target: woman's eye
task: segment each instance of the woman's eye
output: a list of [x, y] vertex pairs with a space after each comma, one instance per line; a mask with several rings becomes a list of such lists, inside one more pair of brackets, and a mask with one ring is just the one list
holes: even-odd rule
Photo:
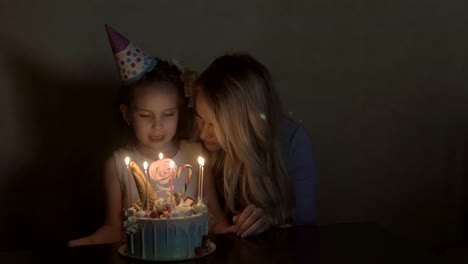
[[171, 117], [175, 115], [174, 113], [167, 113], [165, 114], [164, 115], [164, 116], [169, 117]]
[[201, 117], [197, 116], [197, 120], [201, 123], [205, 123], [203, 119]]
[[151, 116], [147, 114], [146, 114], [140, 114], [139, 116], [142, 118], [147, 118]]

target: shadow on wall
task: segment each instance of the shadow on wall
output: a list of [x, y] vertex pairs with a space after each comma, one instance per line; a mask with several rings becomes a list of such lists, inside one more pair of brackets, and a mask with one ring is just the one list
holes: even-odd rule
[[[467, 165], [463, 168], [465, 168], [463, 172], [464, 177], [462, 183], [464, 192], [463, 193], [463, 212], [462, 216], [463, 218], [462, 233], [461, 237], [462, 237], [461, 245], [468, 246], [468, 165]], [[463, 159], [466, 164], [468, 164], [468, 130], [465, 130], [466, 136], [465, 135], [464, 150], [464, 159]]]
[[[85, 77], [49, 69], [46, 65], [25, 56], [23, 52], [13, 47], [8, 47], [8, 54], [3, 54], [13, 83], [11, 88], [18, 96], [17, 107], [21, 112], [21, 120], [13, 119], [28, 130], [15, 138], [17, 142], [22, 142], [23, 134], [30, 143], [23, 152], [29, 158], [21, 166], [10, 170], [6, 175], [2, 175], [1, 195], [3, 208], [0, 223], [1, 230], [0, 250], [11, 250], [64, 242], [70, 239], [89, 234], [104, 220], [104, 197], [101, 165], [114, 148], [116, 144], [114, 139], [118, 137], [113, 114], [113, 106], [117, 88], [109, 82], [96, 80], [96, 76], [105, 76], [105, 73], [91, 72]], [[1, 150], [1, 157], [8, 155], [5, 150]]]

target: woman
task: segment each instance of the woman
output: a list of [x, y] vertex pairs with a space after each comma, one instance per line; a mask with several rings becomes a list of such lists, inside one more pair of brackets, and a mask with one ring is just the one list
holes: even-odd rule
[[221, 205], [225, 210], [231, 223], [229, 227], [224, 228], [223, 232], [233, 232], [242, 237], [256, 235], [272, 227], [311, 224], [315, 224], [315, 202], [316, 174], [310, 141], [304, 128], [283, 115], [277, 93], [273, 86], [269, 72], [266, 67], [249, 55], [245, 54], [234, 54], [219, 57], [199, 76], [194, 85], [195, 104], [199, 137], [212, 155], [213, 177], [212, 181]]

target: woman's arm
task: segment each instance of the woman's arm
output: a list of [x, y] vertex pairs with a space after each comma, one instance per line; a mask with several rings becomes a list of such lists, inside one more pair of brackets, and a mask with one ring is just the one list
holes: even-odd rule
[[296, 202], [296, 224], [301, 225], [308, 225], [316, 223], [316, 189], [317, 173], [312, 150], [312, 145], [305, 129], [301, 126], [296, 125], [295, 129], [292, 130], [288, 138], [288, 145], [289, 149], [288, 154], [288, 173], [291, 180], [292, 186], [295, 192]]
[[97, 229], [92, 235], [74, 240], [69, 242], [69, 247], [97, 244], [112, 243], [121, 241], [122, 237], [122, 216], [123, 196], [121, 190], [114, 158], [112, 157], [105, 163], [104, 179], [106, 195], [106, 200], [107, 204], [106, 208], [106, 217], [104, 225]]

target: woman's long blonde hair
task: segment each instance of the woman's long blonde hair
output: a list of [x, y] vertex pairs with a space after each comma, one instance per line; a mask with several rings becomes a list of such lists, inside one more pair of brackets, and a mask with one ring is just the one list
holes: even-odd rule
[[204, 96], [212, 111], [214, 130], [219, 143], [223, 151], [217, 152], [214, 167], [215, 176], [220, 183], [218, 189], [225, 201], [225, 208], [232, 212], [237, 212], [250, 204], [254, 204], [258, 207], [262, 208], [271, 219], [273, 225], [279, 225], [294, 222], [295, 199], [287, 173], [284, 157], [286, 156], [281, 137], [281, 122], [282, 114], [279, 98], [273, 86], [270, 75], [266, 67], [246, 53], [220, 56], [200, 75], [195, 84], [195, 96]]

